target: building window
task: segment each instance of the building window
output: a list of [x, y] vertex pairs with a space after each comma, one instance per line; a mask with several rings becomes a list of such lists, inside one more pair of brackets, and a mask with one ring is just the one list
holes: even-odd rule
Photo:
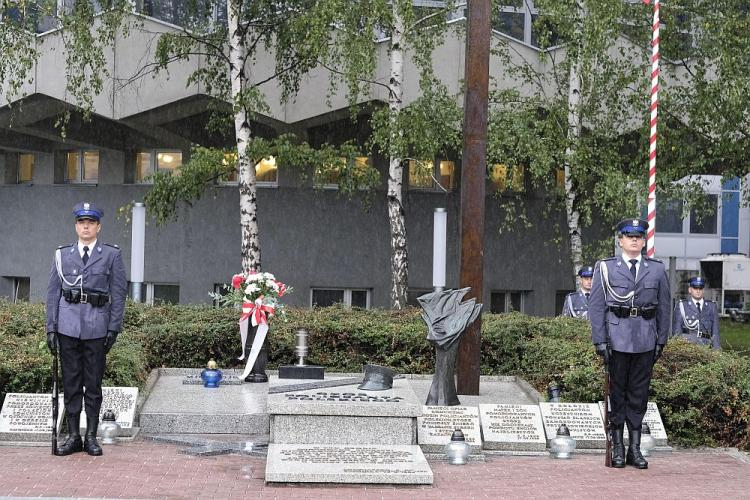
[[490, 294], [490, 312], [496, 314], [503, 313], [507, 313], [512, 311], [523, 312], [525, 311], [525, 298], [529, 292], [523, 291], [497, 291]]
[[178, 304], [179, 302], [180, 289], [179, 285], [173, 284], [151, 283], [145, 283], [145, 303], [150, 305], [169, 304]]
[[562, 313], [563, 307], [568, 294], [575, 290], [556, 290], [555, 307], [555, 315], [559, 317]]
[[178, 174], [179, 172], [178, 168], [182, 165], [182, 152], [177, 150], [159, 151], [154, 150], [150, 151], [142, 151], [137, 154], [136, 159], [136, 165], [135, 180], [139, 183], [150, 182], [149, 177], [157, 172], [171, 173]]
[[27, 183], [32, 182], [33, 178], [33, 172], [34, 168], [35, 158], [34, 154], [19, 154], [18, 169], [18, 183]]
[[325, 168], [320, 167], [316, 168], [314, 179], [315, 185], [325, 188], [337, 188], [339, 184], [341, 165], [346, 164], [355, 170], [357, 174], [362, 174], [367, 171], [371, 164], [371, 159], [367, 156], [354, 157], [348, 160], [344, 157], [339, 158], [339, 163], [333, 165], [329, 165]]
[[99, 161], [99, 151], [85, 151], [79, 150], [77, 151], [69, 151], [66, 155], [66, 182], [73, 183], [94, 183], [98, 181]]
[[[705, 201], [702, 207], [700, 217], [696, 208], [692, 208], [690, 212], [690, 234], [717, 234], [718, 204], [718, 195], [713, 194], [709, 194], [705, 196]], [[707, 208], [713, 213], [705, 213]]]
[[450, 160], [441, 160], [439, 161], [410, 159], [408, 165], [408, 188], [430, 190], [438, 189], [446, 191], [453, 190], [456, 186], [456, 169], [455, 162]]
[[683, 233], [683, 219], [682, 215], [683, 209], [683, 200], [673, 200], [659, 201], [662, 199], [657, 199], [658, 227], [658, 231], [661, 233]]
[[[223, 305], [219, 303], [217, 296], [224, 297], [231, 291], [230, 285], [223, 283], [214, 283], [214, 294], [213, 307], [220, 307]], [[228, 304], [224, 304], [225, 308], [229, 306]]]
[[16, 303], [22, 301], [28, 302], [30, 299], [30, 277], [5, 277], [2, 281], [10, 285], [10, 290], [9, 299], [11, 303]]
[[543, 19], [539, 19], [538, 9], [534, 6], [534, 0], [500, 0], [497, 10], [492, 17], [492, 28], [497, 31], [526, 44], [539, 47], [542, 42], [545, 47], [550, 47], [559, 44], [559, 36], [551, 25]]
[[506, 164], [493, 164], [491, 171], [491, 180], [497, 191], [502, 192], [524, 192], [525, 169], [522, 165], [517, 165], [509, 168]]
[[371, 293], [369, 289], [349, 289], [327, 288], [311, 288], [311, 307], [325, 307], [340, 303], [344, 304], [347, 307], [356, 307], [366, 309], [370, 309]]
[[[278, 184], [278, 166], [274, 155], [263, 159], [255, 165], [256, 179], [256, 185], [260, 187], [276, 187]], [[238, 167], [229, 173], [221, 176], [219, 182], [223, 184], [238, 184]], [[225, 153], [224, 165], [228, 165], [232, 163], [237, 164], [237, 153]]]
[[425, 294], [430, 293], [434, 291], [433, 289], [423, 288], [409, 288], [407, 291], [407, 305], [417, 307], [421, 307], [417, 299], [421, 296]]

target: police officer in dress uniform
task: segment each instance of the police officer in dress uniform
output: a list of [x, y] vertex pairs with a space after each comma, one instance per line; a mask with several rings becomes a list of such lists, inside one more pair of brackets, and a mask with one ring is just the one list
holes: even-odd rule
[[[598, 354], [602, 356], [610, 374], [610, 421], [612, 437], [612, 467], [621, 468], [628, 464], [644, 470], [649, 467], [640, 450], [642, 420], [646, 411], [653, 364], [660, 356], [670, 334], [670, 319], [671, 298], [666, 269], [662, 262], [642, 256], [648, 222], [637, 219], [627, 219], [617, 225], [618, 240], [623, 255], [596, 262], [589, 305], [589, 316], [592, 327], [592, 340]], [[627, 424], [630, 435], [630, 443], [626, 456], [623, 441], [623, 424]]]
[[[51, 352], [60, 352], [65, 409], [69, 434], [68, 439], [57, 450], [57, 455], [62, 456], [85, 450], [89, 455], [98, 456], [103, 452], [96, 439], [102, 396], [101, 384], [105, 366], [105, 357], [114, 344], [122, 324], [127, 288], [127, 280], [121, 253], [117, 246], [99, 242], [97, 238], [101, 227], [102, 210], [90, 202], [76, 204], [73, 211], [78, 242], [58, 248], [55, 253], [48, 283], [46, 304], [47, 316], [47, 342]], [[87, 426], [83, 442], [79, 432], [82, 401], [85, 405]]]
[[714, 349], [720, 349], [718, 306], [715, 302], [703, 299], [705, 280], [700, 277], [692, 277], [689, 281], [689, 298], [678, 301], [675, 307], [673, 316], [672, 329], [673, 336], [678, 336], [698, 345], [710, 346]]
[[591, 266], [585, 266], [580, 268], [578, 275], [580, 278], [580, 289], [567, 295], [563, 307], [562, 315], [577, 318], [588, 319], [589, 299], [592, 285], [593, 269]]

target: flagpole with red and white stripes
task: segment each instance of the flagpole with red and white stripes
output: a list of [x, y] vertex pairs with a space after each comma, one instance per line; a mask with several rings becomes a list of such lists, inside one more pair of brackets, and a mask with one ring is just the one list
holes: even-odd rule
[[[649, 174], [647, 220], [649, 225], [647, 234], [646, 247], [648, 257], [653, 257], [655, 251], [656, 203], [656, 165], [657, 125], [659, 78], [659, 63], [660, 59], [659, 48], [659, 40], [660, 18], [659, 14], [660, 0], [653, 0], [653, 10], [651, 72], [650, 132], [649, 141]], [[643, 0], [647, 5], [651, 0]]]

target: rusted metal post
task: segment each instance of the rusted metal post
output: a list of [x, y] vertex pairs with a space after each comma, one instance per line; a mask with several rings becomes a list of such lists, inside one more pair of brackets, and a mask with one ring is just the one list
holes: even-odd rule
[[[488, 115], [489, 58], [491, 27], [491, 0], [469, 0], [467, 4], [466, 48], [465, 67], [464, 134], [461, 183], [461, 218], [460, 287], [472, 287], [468, 297], [476, 297], [478, 302], [483, 301], [483, 266], [486, 158]], [[463, 334], [459, 349], [457, 368], [457, 390], [459, 394], [479, 395], [481, 328], [481, 315]]]

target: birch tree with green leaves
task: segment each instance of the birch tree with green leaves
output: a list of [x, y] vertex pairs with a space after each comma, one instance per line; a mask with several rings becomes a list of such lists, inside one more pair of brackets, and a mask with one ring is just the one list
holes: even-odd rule
[[[335, 24], [337, 28], [335, 40], [323, 64], [331, 73], [333, 90], [343, 84], [353, 109], [364, 98], [381, 89], [385, 91], [388, 103], [374, 110], [371, 120], [373, 133], [369, 146], [388, 157], [387, 204], [391, 252], [391, 307], [398, 309], [406, 307], [408, 284], [408, 242], [406, 230], [406, 212], [403, 201], [404, 163], [409, 159], [434, 158], [438, 153], [458, 152], [460, 148], [461, 113], [456, 99], [433, 74], [433, 52], [443, 41], [449, 30], [459, 26], [448, 22], [456, 10], [466, 4], [451, 1], [439, 2], [416, 2], [412, 0], [341, 0]], [[378, 58], [378, 48], [380, 43], [387, 43], [388, 80], [378, 80], [375, 75]], [[403, 95], [406, 77], [419, 82], [420, 97], [406, 106]], [[408, 56], [414, 62], [418, 75], [405, 75], [405, 60]]]

